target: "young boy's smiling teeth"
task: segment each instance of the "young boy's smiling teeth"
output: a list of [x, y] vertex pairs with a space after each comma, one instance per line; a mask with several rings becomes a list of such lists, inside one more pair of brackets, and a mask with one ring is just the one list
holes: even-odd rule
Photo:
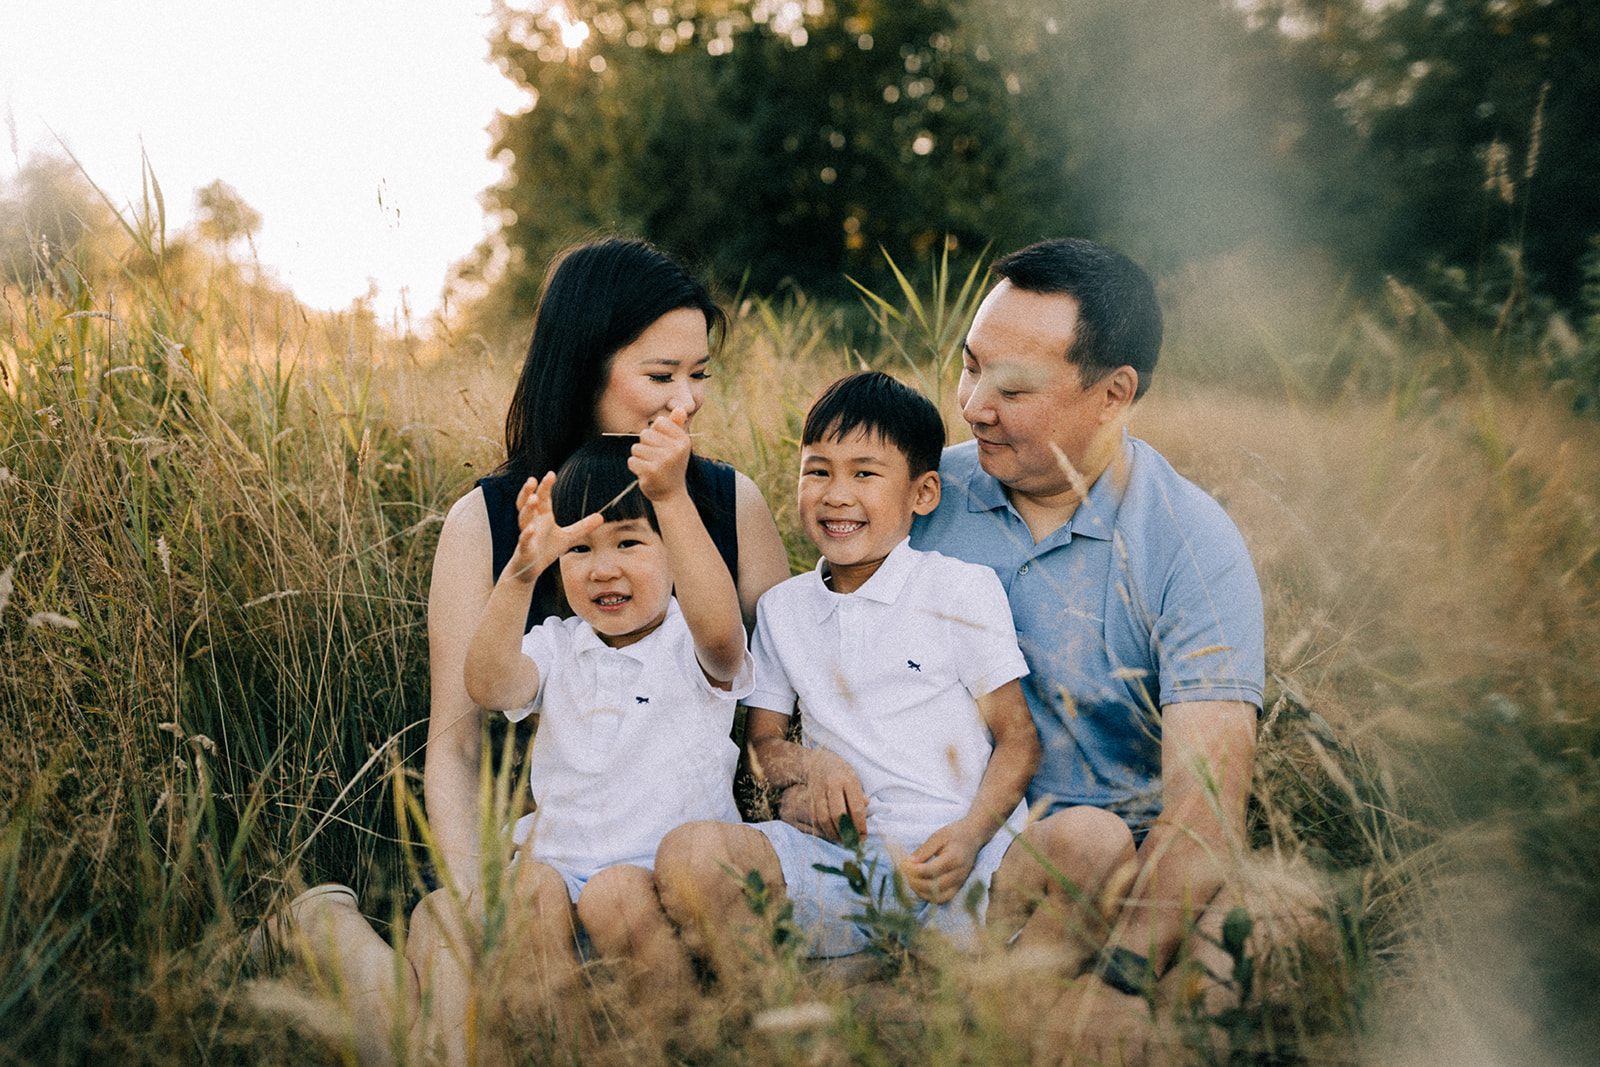
[[832, 536], [845, 536], [856, 532], [866, 525], [865, 521], [841, 519], [821, 519], [818, 524]]

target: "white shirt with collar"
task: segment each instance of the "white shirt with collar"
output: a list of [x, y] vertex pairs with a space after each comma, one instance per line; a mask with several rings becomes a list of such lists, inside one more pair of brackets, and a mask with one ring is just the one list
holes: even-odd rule
[[556, 860], [588, 875], [621, 862], [652, 868], [657, 845], [668, 830], [698, 820], [740, 821], [731, 787], [739, 750], [730, 737], [736, 702], [750, 690], [752, 661], [749, 655], [729, 691], [718, 690], [707, 681], [694, 653], [693, 638], [674, 597], [659, 628], [626, 648], [610, 648], [581, 618], [549, 618], [524, 635], [522, 651], [538, 665], [541, 687], [531, 704], [505, 713], [514, 722], [536, 713], [540, 716], [529, 764], [531, 786], [539, 810], [518, 820], [513, 837], [534, 860]]
[[867, 582], [850, 594], [836, 594], [825, 584], [826, 562], [769, 590], [760, 600], [754, 641], [755, 685], [745, 704], [787, 715], [800, 706], [804, 745], [834, 751], [856, 771], [868, 799], [868, 833], [893, 847], [912, 851], [936, 830], [967, 815], [994, 746], [975, 699], [1028, 672], [1015, 635], [1006, 594], [992, 570], [932, 552], [918, 551], [902, 540]]

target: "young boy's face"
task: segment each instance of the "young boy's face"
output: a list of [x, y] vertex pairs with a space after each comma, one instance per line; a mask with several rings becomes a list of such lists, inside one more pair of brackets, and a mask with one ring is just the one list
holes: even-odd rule
[[559, 564], [564, 592], [575, 613], [592, 627], [604, 643], [617, 649], [632, 644], [655, 630], [664, 619], [672, 591], [671, 571], [663, 542], [645, 518], [604, 523], [561, 556]]
[[799, 512], [804, 531], [828, 561], [835, 592], [851, 592], [870, 577], [893, 548], [908, 535], [914, 515], [930, 513], [939, 501], [939, 478], [934, 470], [912, 478], [905, 453], [869, 429], [858, 429], [841, 439], [825, 437], [802, 447], [798, 495]]

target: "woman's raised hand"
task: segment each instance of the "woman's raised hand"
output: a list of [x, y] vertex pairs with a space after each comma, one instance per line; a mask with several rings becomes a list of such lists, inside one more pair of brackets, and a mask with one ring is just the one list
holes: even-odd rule
[[558, 526], [553, 518], [552, 500], [555, 472], [547, 472], [542, 479], [528, 478], [516, 497], [520, 535], [505, 573], [516, 580], [530, 584], [565, 552], [603, 523], [602, 514], [592, 513], [565, 527]]
[[633, 446], [627, 467], [638, 477], [640, 489], [649, 500], [656, 503], [686, 490], [686, 475], [691, 449], [691, 439], [686, 427], [689, 415], [682, 407], [674, 407], [668, 416], [658, 416], [640, 433], [638, 443]]

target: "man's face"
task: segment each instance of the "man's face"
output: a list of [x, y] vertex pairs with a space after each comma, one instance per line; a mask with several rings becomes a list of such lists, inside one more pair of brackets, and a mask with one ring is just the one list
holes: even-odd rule
[[957, 394], [962, 413], [977, 441], [982, 468], [1012, 490], [1042, 500], [1071, 491], [1073, 479], [1057, 452], [1057, 448], [1073, 468], [1091, 478], [1099, 472], [1092, 467], [1094, 446], [1109, 416], [1102, 389], [1082, 387], [1079, 369], [1065, 360], [1079, 316], [1077, 299], [1067, 294], [1042, 294], [1019, 289], [1003, 279], [982, 302], [968, 335]]

